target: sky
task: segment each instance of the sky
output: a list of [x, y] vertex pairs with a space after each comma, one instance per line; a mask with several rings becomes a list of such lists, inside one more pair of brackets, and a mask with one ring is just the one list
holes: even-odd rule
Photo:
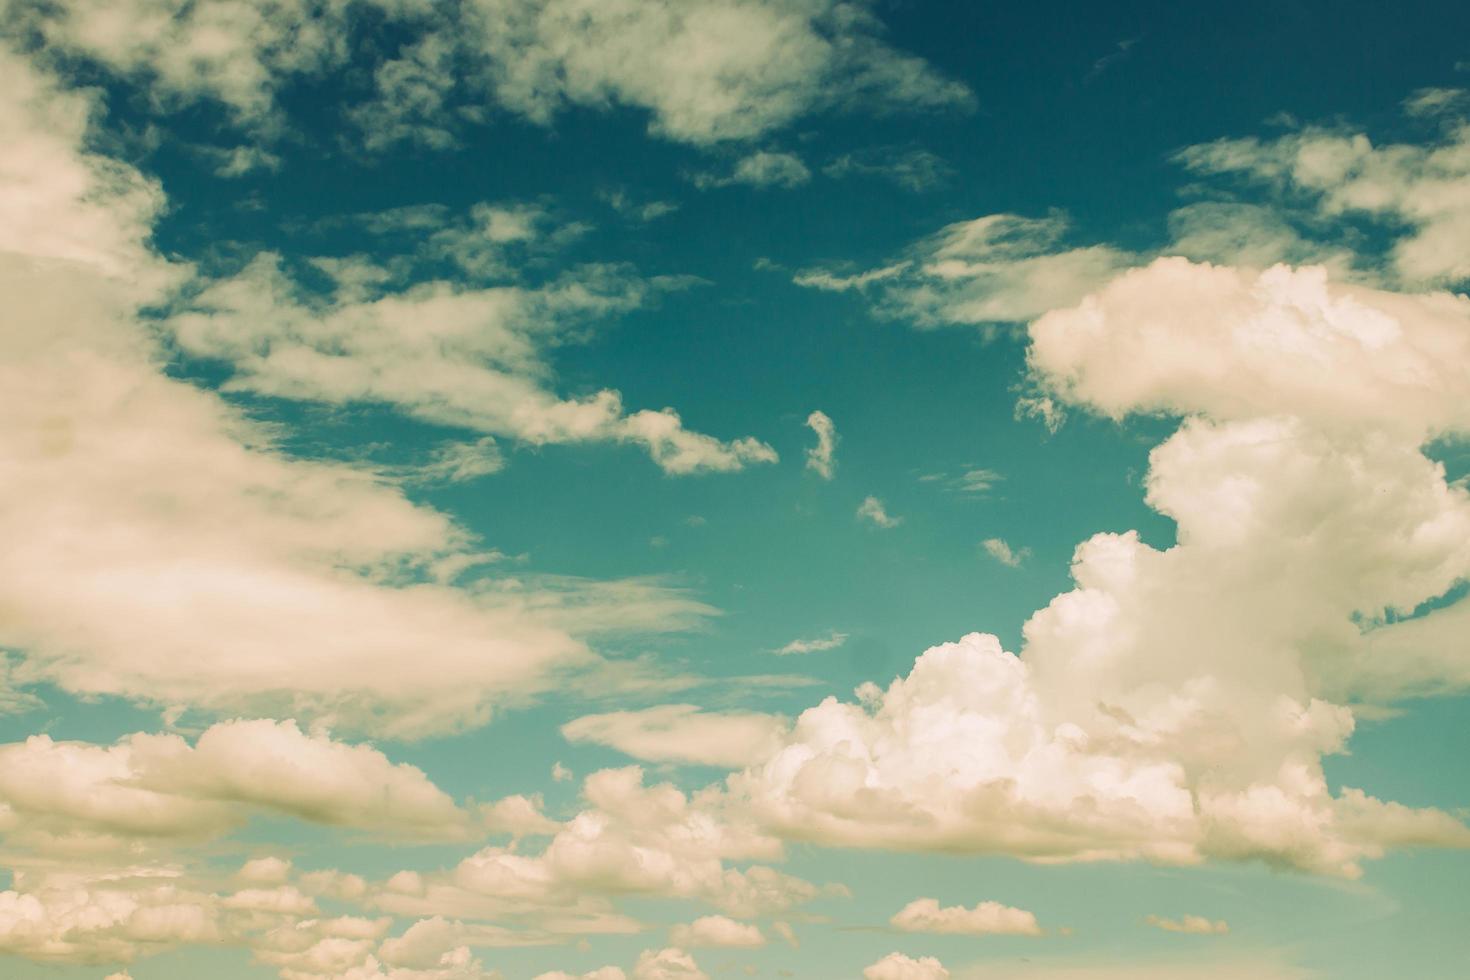
[[821, 980], [1292, 980], [1470, 976], [1470, 17], [1470, 6], [1441, 2], [983, 3], [865, 0], [0, 0], [0, 974], [22, 980], [694, 980], [743, 976]]

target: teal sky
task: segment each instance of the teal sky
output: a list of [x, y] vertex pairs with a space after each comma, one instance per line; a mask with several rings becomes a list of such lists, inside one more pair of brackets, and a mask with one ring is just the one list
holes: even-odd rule
[[1451, 3], [997, 4], [815, 0], [0, 0], [0, 542], [0, 975], [24, 980], [695, 980], [732, 976], [883, 980], [1211, 980], [1470, 976], [1470, 491], [1470, 8]]

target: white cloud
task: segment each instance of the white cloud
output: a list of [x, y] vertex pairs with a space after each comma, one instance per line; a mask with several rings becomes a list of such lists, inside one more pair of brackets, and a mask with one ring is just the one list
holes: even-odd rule
[[[53, 49], [85, 57], [146, 88], [155, 102], [171, 108], [207, 98], [227, 106], [239, 121], [272, 135], [283, 125], [276, 94], [294, 79], [331, 77], [349, 67], [371, 70], [376, 95], [347, 112], [372, 150], [404, 140], [439, 149], [454, 145], [457, 118], [483, 118], [487, 102], [545, 124], [568, 104], [602, 109], [617, 104], [648, 112], [650, 130], [669, 139], [699, 144], [752, 138], [824, 109], [921, 110], [970, 108], [974, 99], [967, 88], [884, 43], [881, 25], [867, 7], [828, 0], [747, 0], [732, 4], [708, 0], [671, 6], [649, 0], [622, 0], [593, 4], [578, 0], [479, 0], [462, 8], [429, 5], [415, 0], [379, 0], [366, 6], [288, 0], [265, 7], [236, 0], [107, 3], [102, 0], [73, 0], [45, 6], [21, 1], [9, 12], [15, 20], [35, 27]], [[387, 19], [406, 41], [393, 56], [377, 62], [351, 61], [356, 51], [344, 42], [365, 18]]]
[[669, 947], [658, 951], [646, 950], [641, 953], [634, 968], [633, 975], [634, 980], [709, 980], [708, 975], [700, 969], [691, 955], [676, 947]]
[[856, 513], [859, 519], [871, 521], [878, 528], [889, 529], [894, 528], [902, 522], [902, 518], [890, 515], [881, 501], [873, 496], [867, 496], [859, 506]]
[[799, 655], [835, 649], [843, 645], [848, 640], [848, 634], [840, 632], [834, 630], [824, 637], [803, 638], [795, 639], [774, 651], [777, 656]]
[[973, 98], [963, 85], [940, 78], [919, 59], [902, 55], [879, 40], [880, 25], [864, 8], [826, 1], [750, 0], [733, 4], [706, 0], [674, 6], [634, 0], [590, 4], [577, 0], [481, 0], [471, 21], [472, 41], [489, 58], [488, 81], [499, 103], [538, 120], [548, 120], [565, 103], [600, 106], [611, 102], [649, 110], [653, 132], [694, 144], [753, 137], [783, 126], [812, 111], [831, 106], [879, 105], [909, 110], [968, 106]]
[[766, 940], [757, 925], [739, 922], [721, 915], [702, 916], [688, 924], [680, 924], [673, 927], [670, 934], [670, 942], [677, 947], [691, 948], [704, 947], [757, 948], [766, 945]]
[[1406, 430], [1420, 435], [1470, 427], [1470, 379], [1456, 367], [1470, 359], [1470, 298], [1444, 293], [1406, 294], [1332, 282], [1325, 269], [1276, 266], [1261, 273], [1170, 258], [1123, 274], [1078, 306], [1044, 315], [1031, 328], [1030, 364], [1054, 395], [1115, 418], [1130, 412], [1199, 412], [1234, 420], [1289, 412], [1320, 427]]
[[1224, 139], [1181, 150], [1178, 159], [1197, 173], [1236, 174], [1274, 188], [1289, 198], [1306, 196], [1319, 218], [1332, 222], [1353, 215], [1381, 219], [1393, 244], [1387, 256], [1393, 275], [1410, 284], [1441, 284], [1470, 280], [1470, 151], [1470, 124], [1464, 120], [1464, 93], [1457, 90], [1422, 90], [1406, 103], [1410, 114], [1447, 116], [1443, 134], [1426, 142], [1375, 145], [1365, 133], [1343, 128], [1307, 127], [1273, 139]]
[[790, 189], [807, 183], [810, 179], [810, 171], [800, 157], [790, 152], [759, 150], [740, 158], [730, 172], [726, 175], [703, 173], [694, 174], [691, 178], [697, 187], [704, 188], [744, 185], [759, 188], [776, 187]]
[[[538, 289], [510, 286], [464, 289], [446, 282], [421, 282], [404, 291], [364, 295], [341, 291], [328, 302], [309, 298], [285, 272], [279, 255], [260, 254], [235, 276], [207, 283], [167, 321], [182, 347], [196, 356], [227, 361], [235, 371], [227, 389], [330, 403], [375, 402], [392, 405], [422, 419], [519, 439], [532, 445], [607, 440], [640, 444], [667, 473], [738, 470], [749, 464], [776, 461], [775, 451], [751, 437], [726, 442], [686, 429], [673, 409], [624, 411], [620, 394], [610, 389], [569, 401], [549, 391], [542, 347], [554, 336], [591, 318], [638, 307], [657, 286], [602, 267], [584, 269]], [[515, 240], [533, 232], [513, 213], [485, 213], [488, 239]]]
[[[1390, 846], [1470, 846], [1470, 829], [1450, 813], [1383, 802], [1353, 787], [1329, 788], [1321, 758], [1343, 750], [1356, 722], [1346, 694], [1384, 698], [1470, 679], [1463, 640], [1464, 601], [1419, 617], [1413, 612], [1470, 574], [1470, 496], [1420, 451], [1426, 437], [1468, 429], [1466, 379], [1448, 366], [1465, 363], [1469, 300], [1447, 294], [1407, 295], [1332, 282], [1325, 269], [1231, 269], [1165, 258], [1120, 276], [1073, 307], [1048, 313], [1033, 324], [1030, 368], [1041, 393], [1117, 418], [1144, 411], [1191, 415], [1150, 457], [1146, 501], [1176, 524], [1176, 544], [1150, 548], [1134, 534], [1097, 534], [1077, 548], [1073, 591], [1058, 596], [1025, 624], [1022, 658], [980, 633], [932, 649], [886, 691], [864, 684], [852, 706], [832, 698], [802, 715], [777, 756], [730, 779], [728, 789], [783, 835], [828, 843], [1005, 853], [1041, 860], [1145, 858], [1163, 863], [1256, 859], [1278, 866], [1350, 876]], [[1395, 666], [1372, 660], [1407, 651], [1410, 644], [1428, 644]]]
[[886, 179], [909, 191], [918, 192], [929, 190], [949, 182], [955, 175], [954, 168], [936, 154], [920, 148], [876, 147], [841, 155], [822, 168], [825, 175], [837, 178], [852, 176], [877, 177]]
[[781, 844], [736, 811], [721, 813], [713, 790], [690, 797], [668, 784], [645, 786], [641, 769], [631, 768], [595, 772], [584, 783], [585, 808], [562, 825], [537, 855], [521, 847], [487, 847], [468, 857], [447, 873], [398, 875], [374, 889], [366, 900], [370, 906], [399, 915], [471, 917], [502, 922], [532, 916], [540, 929], [571, 934], [638, 931], [638, 923], [612, 913], [607, 899], [630, 894], [703, 901], [728, 914], [743, 918], [779, 913], [816, 898], [818, 886], [756, 863], [737, 868], [734, 863], [781, 858]]
[[1018, 567], [1029, 555], [1029, 548], [1024, 548], [1015, 549], [1003, 539], [993, 537], [985, 539], [981, 542], [982, 546], [987, 553], [998, 562], [1009, 567]]
[[895, 951], [865, 968], [863, 972], [863, 980], [949, 980], [951, 974], [938, 959], [931, 957], [913, 958]]
[[[350, 466], [292, 458], [275, 446], [273, 434], [215, 396], [166, 375], [154, 325], [135, 316], [139, 303], [155, 302], [181, 271], [158, 258], [146, 244], [162, 195], [130, 167], [86, 152], [89, 100], [64, 91], [22, 59], [0, 52], [0, 69], [9, 79], [0, 119], [13, 165], [0, 185], [0, 225], [25, 234], [0, 238], [0, 278], [9, 327], [0, 341], [0, 381], [9, 395], [0, 409], [0, 453], [9, 474], [0, 493], [1, 589], [7, 600], [0, 644], [24, 653], [11, 682], [49, 681], [75, 693], [120, 695], [168, 705], [254, 713], [290, 713], [405, 735], [483, 722], [494, 704], [546, 685], [548, 670], [596, 662], [577, 632], [659, 622], [685, 602], [650, 584], [553, 583], [545, 589], [486, 580], [474, 591], [431, 584], [432, 570], [480, 552], [468, 535], [437, 511], [410, 503], [400, 491]], [[759, 444], [728, 447], [682, 429], [673, 414], [643, 412], [621, 421], [672, 470], [728, 463]]]
[[[193, 745], [176, 735], [133, 734], [110, 746], [54, 741], [43, 734], [0, 747], [0, 798], [19, 823], [9, 833], [29, 836], [44, 849], [50, 834], [63, 839], [87, 834], [142, 838], [203, 838], [238, 826], [253, 807], [320, 823], [410, 837], [455, 838], [467, 835], [467, 816], [416, 767], [392, 764], [381, 752], [364, 745], [353, 746], [301, 732], [293, 722], [225, 721], [206, 730]], [[277, 872], [275, 884], [284, 881], [280, 864], [257, 861], [246, 866], [241, 875], [264, 884], [266, 870]]]
[[971, 909], [961, 906], [941, 907], [936, 899], [922, 898], [911, 902], [891, 918], [891, 924], [902, 931], [947, 934], [984, 935], [1012, 935], [1041, 936], [1042, 932], [1033, 913], [991, 901], [981, 902]]
[[778, 716], [752, 712], [706, 712], [690, 704], [671, 704], [633, 711], [622, 711], [584, 716], [562, 726], [560, 733], [570, 741], [603, 744], [640, 760], [741, 768], [767, 756], [778, 746], [787, 729], [787, 720]]
[[838, 438], [835, 425], [829, 416], [819, 410], [814, 410], [807, 418], [806, 425], [813, 430], [817, 438], [817, 445], [808, 449], [806, 455], [806, 468], [811, 469], [827, 480], [832, 479], [835, 468], [835, 460], [834, 456]]
[[1198, 915], [1184, 915], [1176, 919], [1167, 918], [1149, 914], [1146, 919], [1147, 924], [1165, 931], [1192, 934], [1228, 934], [1229, 925], [1223, 920], [1212, 920]]
[[1074, 303], [1132, 262], [1131, 255], [1103, 245], [1056, 250], [1068, 227], [1064, 217], [1054, 214], [1040, 220], [1009, 214], [996, 214], [949, 225], [911, 247], [904, 259], [852, 276], [811, 269], [795, 277], [796, 284], [825, 289], [872, 290], [876, 312], [923, 328], [956, 324], [986, 325], [1026, 321], [1046, 311]]

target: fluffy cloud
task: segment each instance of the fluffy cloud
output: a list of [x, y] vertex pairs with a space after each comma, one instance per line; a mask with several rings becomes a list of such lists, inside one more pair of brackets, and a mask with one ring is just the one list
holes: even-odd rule
[[767, 756], [778, 746], [787, 728], [786, 720], [778, 716], [748, 712], [703, 712], [694, 705], [673, 704], [634, 711], [622, 711], [581, 717], [562, 726], [562, 735], [572, 742], [591, 742], [608, 746], [635, 758], [654, 762], [678, 762], [734, 768], [741, 768]]
[[646, 950], [640, 955], [634, 969], [633, 976], [634, 980], [709, 980], [708, 975], [700, 969], [691, 955], [676, 947], [669, 947], [658, 951]]
[[827, 480], [832, 479], [835, 467], [835, 451], [838, 439], [835, 425], [829, 416], [819, 410], [815, 410], [808, 417], [805, 424], [813, 430], [817, 438], [817, 445], [807, 450], [806, 457], [806, 467], [814, 471]]
[[1193, 171], [1210, 174], [1233, 174], [1274, 187], [1290, 199], [1305, 197], [1320, 218], [1331, 221], [1354, 215], [1380, 219], [1388, 229], [1393, 243], [1388, 258], [1395, 277], [1414, 284], [1456, 283], [1470, 278], [1470, 125], [1463, 118], [1464, 92], [1430, 89], [1409, 102], [1410, 114], [1444, 116], [1442, 134], [1424, 143], [1375, 145], [1366, 134], [1342, 128], [1309, 127], [1272, 139], [1226, 139], [1185, 149], [1178, 158]]
[[[656, 287], [614, 269], [592, 267], [535, 289], [516, 284], [467, 290], [446, 282], [421, 282], [402, 292], [362, 292], [355, 279], [340, 282], [331, 300], [312, 299], [286, 274], [280, 256], [262, 253], [234, 276], [208, 283], [168, 320], [181, 346], [195, 356], [225, 361], [235, 370], [227, 389], [338, 404], [367, 401], [389, 404], [424, 419], [539, 444], [611, 440], [641, 445], [667, 473], [727, 471], [777, 459], [772, 448], [750, 437], [726, 442], [686, 429], [673, 409], [624, 412], [620, 394], [609, 389], [568, 401], [548, 390], [543, 348], [551, 339], [588, 319], [637, 307]], [[523, 219], [504, 211], [486, 213], [489, 240], [513, 240], [533, 234]], [[447, 246], [464, 261], [463, 248]]]
[[913, 958], [895, 951], [865, 968], [863, 972], [864, 980], [947, 980], [951, 975], [938, 959], [931, 957]]
[[677, 925], [671, 930], [670, 940], [676, 947], [724, 947], [757, 948], [765, 945], [766, 940], [757, 925], [739, 922], [724, 916], [712, 915], [698, 918], [691, 923]]
[[1448, 813], [1383, 802], [1349, 786], [1333, 793], [1322, 771], [1322, 756], [1343, 750], [1356, 722], [1344, 695], [1392, 697], [1406, 686], [1375, 655], [1417, 646], [1406, 671], [1418, 688], [1465, 682], [1467, 647], [1453, 629], [1465, 619], [1464, 602], [1418, 617], [1417, 607], [1444, 595], [1470, 572], [1470, 496], [1420, 451], [1425, 437], [1466, 429], [1467, 300], [1447, 294], [1408, 295], [1334, 283], [1323, 269], [1249, 271], [1164, 259], [1123, 274], [1075, 306], [1046, 314], [1031, 326], [1033, 380], [1047, 397], [1118, 418], [1143, 411], [1194, 415], [1150, 455], [1146, 501], [1176, 523], [1176, 543], [1158, 550], [1131, 534], [1097, 534], [1078, 547], [1071, 572], [1076, 585], [1027, 621], [1020, 658], [980, 633], [931, 649], [885, 691], [867, 684], [854, 705], [831, 699], [802, 715], [775, 757], [731, 779], [730, 788], [783, 834], [836, 843], [1002, 852], [1040, 859], [1146, 858], [1164, 862], [1253, 859], [1317, 872], [1356, 875], [1361, 860], [1403, 843], [1470, 847], [1470, 830]]
[[[192, 746], [178, 735], [133, 734], [110, 746], [55, 741], [41, 734], [0, 748], [0, 800], [10, 809], [11, 823], [4, 833], [46, 848], [52, 838], [74, 845], [79, 834], [128, 838], [204, 838], [234, 827], [254, 808], [326, 824], [415, 837], [460, 838], [469, 830], [466, 815], [416, 767], [394, 764], [376, 750], [303, 733], [291, 722], [260, 721], [223, 722], [205, 731]], [[241, 876], [257, 882], [280, 883], [290, 866], [259, 861], [250, 863]]]
[[971, 909], [961, 906], [941, 907], [936, 899], [922, 898], [911, 902], [891, 918], [891, 923], [895, 928], [908, 932], [980, 935], [1015, 935], [1040, 936], [1042, 932], [1033, 913], [991, 901], [981, 902]]
[[590, 3], [585, 0], [479, 0], [470, 19], [480, 26], [474, 40], [488, 58], [488, 77], [497, 101], [532, 118], [546, 121], [564, 104], [602, 105], [612, 101], [649, 110], [653, 132], [694, 144], [749, 138], [782, 126], [811, 111], [832, 105], [879, 104], [909, 109], [969, 106], [972, 96], [962, 85], [940, 78], [919, 59], [900, 54], [879, 40], [879, 24], [864, 6], [823, 1], [747, 0], [734, 4], [708, 0], [676, 5], [639, 0]]
[[704, 901], [738, 918], [777, 913], [816, 898], [818, 887], [763, 865], [732, 866], [736, 862], [780, 859], [780, 842], [756, 829], [737, 812], [722, 815], [718, 793], [711, 790], [692, 798], [667, 784], [645, 786], [639, 768], [595, 772], [583, 785], [586, 808], [562, 824], [538, 855], [520, 848], [488, 847], [466, 858], [448, 873], [397, 875], [376, 888], [366, 901], [373, 906], [398, 915], [438, 915], [506, 921], [530, 915], [543, 931], [580, 934], [637, 931], [637, 923], [610, 912], [609, 898], [642, 895]]
[[[0, 50], [7, 97], [0, 112], [10, 164], [0, 188], [1, 237], [0, 280], [8, 307], [0, 381], [10, 394], [0, 412], [0, 458], [7, 474], [0, 495], [0, 530], [8, 544], [0, 569], [6, 608], [0, 643], [25, 654], [11, 682], [51, 681], [70, 691], [250, 713], [282, 711], [405, 735], [483, 722], [496, 702], [545, 686], [549, 670], [595, 662], [578, 632], [665, 626], [697, 606], [649, 583], [499, 583], [484, 578], [474, 589], [448, 587], [439, 580], [476, 563], [483, 551], [451, 521], [356, 467], [290, 457], [276, 446], [273, 434], [210, 393], [167, 376], [155, 326], [136, 313], [184, 273], [152, 253], [147, 241], [163, 196], [134, 169], [86, 151], [93, 105], [9, 52]], [[672, 412], [613, 413], [621, 434], [645, 445], [672, 471], [724, 465], [768, 451], [756, 443], [725, 445], [683, 429]], [[445, 330], [463, 328], [464, 303], [430, 288], [417, 312], [443, 316]], [[587, 403], [539, 402], [564, 416], [609, 409], [607, 394]]]
[[7, 18], [35, 29], [54, 49], [82, 56], [145, 87], [157, 102], [171, 107], [207, 98], [228, 107], [238, 119], [268, 132], [280, 127], [277, 93], [294, 79], [321, 77], [347, 68], [352, 49], [345, 41], [363, 17], [388, 18], [407, 40], [394, 56], [369, 65], [377, 94], [347, 113], [372, 148], [406, 140], [441, 149], [454, 143], [454, 119], [486, 101], [540, 122], [549, 122], [562, 107], [622, 105], [647, 111], [652, 131], [672, 139], [699, 144], [758, 136], [816, 110], [864, 106], [903, 109], [968, 108], [974, 100], [968, 89], [882, 42], [882, 26], [864, 4], [795, 0], [752, 0], [671, 5], [653, 0], [582, 1], [487, 0], [441, 8], [411, 0], [379, 0], [367, 5], [289, 0], [264, 6], [229, 0], [110, 3], [76, 0], [54, 5], [14, 0], [6, 5]]
[[1320, 427], [1406, 430], [1411, 437], [1470, 427], [1470, 378], [1458, 368], [1470, 359], [1470, 298], [1448, 293], [1405, 294], [1333, 282], [1324, 269], [1278, 266], [1259, 272], [1166, 258], [1121, 275], [1076, 307], [1056, 310], [1032, 324], [1029, 362], [1054, 396], [1116, 418], [1132, 412], [1204, 413], [1218, 419], [1242, 419], [1289, 413]]

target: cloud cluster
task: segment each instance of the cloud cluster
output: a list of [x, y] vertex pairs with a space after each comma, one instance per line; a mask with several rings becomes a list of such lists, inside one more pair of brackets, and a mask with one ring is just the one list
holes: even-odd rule
[[[469, 290], [445, 281], [421, 281], [402, 291], [364, 291], [359, 277], [340, 272], [336, 292], [325, 301], [308, 294], [285, 272], [280, 256], [264, 252], [232, 276], [209, 282], [177, 305], [166, 323], [183, 349], [194, 356], [227, 362], [234, 372], [225, 389], [336, 404], [371, 402], [389, 405], [428, 421], [513, 438], [533, 445], [605, 441], [640, 444], [667, 473], [729, 471], [777, 460], [773, 449], [752, 437], [726, 442], [686, 429], [673, 409], [625, 412], [619, 393], [606, 389], [578, 399], [564, 399], [549, 391], [545, 347], [568, 336], [589, 319], [635, 308], [659, 286], [607, 267], [587, 267], [538, 288], [510, 284]], [[507, 241], [536, 234], [515, 211], [489, 211], [475, 241]], [[462, 261], [469, 261], [461, 244], [445, 245]]]
[[287, 0], [264, 5], [228, 0], [109, 3], [98, 0], [69, 0], [56, 4], [11, 0], [3, 7], [10, 24], [35, 31], [54, 50], [85, 58], [142, 87], [163, 107], [176, 107], [202, 100], [216, 101], [257, 131], [279, 130], [283, 121], [278, 95], [294, 83], [339, 74], [354, 63], [353, 33], [370, 20], [385, 20], [406, 37], [399, 48], [369, 65], [374, 94], [345, 112], [372, 149], [407, 140], [438, 149], [454, 144], [457, 118], [482, 116], [491, 106], [547, 124], [566, 106], [626, 106], [647, 113], [650, 131], [667, 138], [701, 145], [756, 137], [815, 111], [860, 107], [882, 110], [967, 109], [974, 103], [969, 89], [883, 42], [881, 24], [866, 3], [840, 3], [835, 0], [751, 0], [670, 4], [654, 0], [552, 0], [486, 0], [438, 6], [411, 0], [374, 0], [365, 4]]
[[1393, 277], [1414, 285], [1455, 284], [1470, 278], [1470, 124], [1466, 120], [1464, 91], [1439, 89], [1420, 92], [1405, 104], [1410, 115], [1434, 118], [1440, 125], [1439, 134], [1424, 143], [1375, 144], [1367, 134], [1344, 127], [1304, 127], [1272, 139], [1246, 138], [1226, 139], [1187, 148], [1179, 153], [1179, 160], [1196, 173], [1234, 175], [1273, 189], [1292, 202], [1299, 201], [1320, 219], [1336, 224], [1353, 216], [1373, 218], [1389, 229], [1393, 243], [1387, 257]]
[[417, 768], [393, 764], [380, 752], [366, 745], [349, 745], [318, 734], [305, 734], [292, 722], [226, 721], [206, 729], [192, 745], [179, 735], [135, 733], [110, 746], [54, 741], [44, 734], [0, 747], [0, 802], [5, 808], [4, 838], [43, 850], [74, 850], [90, 839], [93, 847], [119, 847], [143, 841], [204, 839], [234, 828], [253, 810], [283, 814], [324, 824], [410, 838], [463, 838], [469, 830], [467, 815]]
[[[411, 502], [386, 478], [343, 463], [295, 458], [278, 447], [275, 434], [217, 396], [166, 374], [167, 350], [139, 307], [161, 302], [189, 270], [158, 257], [148, 241], [163, 193], [133, 168], [90, 152], [95, 96], [70, 91], [30, 60], [0, 47], [6, 95], [0, 107], [9, 165], [0, 188], [0, 281], [8, 303], [0, 379], [9, 394], [0, 413], [0, 458], [5, 468], [0, 586], [7, 602], [0, 643], [24, 655], [8, 674], [11, 684], [50, 681], [74, 693], [119, 695], [163, 705], [255, 714], [279, 712], [408, 736], [484, 722], [497, 704], [542, 689], [553, 671], [597, 663], [584, 638], [605, 631], [661, 629], [708, 609], [656, 584], [478, 578], [474, 588], [447, 584], [488, 557], [482, 547], [442, 513]], [[320, 309], [289, 287], [272, 256], [193, 295], [195, 313], [174, 323], [189, 345], [236, 356], [259, 389], [304, 385], [315, 397], [347, 397], [382, 386], [434, 417], [435, 385], [472, 391], [461, 403], [443, 396], [442, 416], [491, 415], [524, 438], [602, 434], [644, 445], [669, 472], [729, 468], [774, 455], [752, 439], [728, 444], [685, 430], [671, 411], [622, 413], [610, 391], [584, 401], [562, 402], [540, 387], [535, 333], [518, 310], [582, 310], [627, 302], [630, 285], [569, 282], [531, 299], [515, 288], [464, 293], [434, 283], [398, 296], [365, 299], [358, 265], [333, 267], [346, 296]], [[485, 239], [505, 245], [538, 235], [539, 217], [521, 208], [478, 212]], [[496, 465], [493, 445], [429, 461], [439, 479], [483, 473]], [[415, 348], [409, 316], [428, 318], [435, 341]], [[427, 371], [421, 385], [394, 371], [399, 356]], [[348, 356], [330, 357], [320, 346], [341, 340]], [[474, 362], [477, 356], [510, 366], [501, 374]]]
[[980, 633], [931, 649], [885, 691], [866, 684], [855, 705], [831, 699], [801, 715], [780, 752], [730, 780], [731, 789], [783, 835], [848, 845], [1001, 852], [1044, 861], [1143, 857], [1162, 862], [1252, 859], [1324, 873], [1357, 875], [1362, 861], [1398, 844], [1470, 845], [1470, 829], [1448, 813], [1383, 802], [1357, 789], [1328, 786], [1321, 757], [1342, 750], [1356, 723], [1348, 698], [1390, 699], [1405, 691], [1451, 688], [1466, 682], [1465, 601], [1420, 614], [1470, 575], [1470, 495], [1421, 451], [1425, 439], [1468, 429], [1470, 301], [1449, 293], [1407, 294], [1336, 282], [1325, 268], [1232, 268], [1173, 258], [1119, 274], [1075, 304], [1044, 314], [1030, 326], [1032, 382], [1053, 407], [1074, 406], [1120, 419], [1140, 412], [1190, 416], [1150, 457], [1146, 501], [1177, 525], [1175, 544], [1156, 549], [1133, 534], [1098, 534], [1078, 546], [1071, 573], [1076, 585], [1029, 619], [1019, 658]]

